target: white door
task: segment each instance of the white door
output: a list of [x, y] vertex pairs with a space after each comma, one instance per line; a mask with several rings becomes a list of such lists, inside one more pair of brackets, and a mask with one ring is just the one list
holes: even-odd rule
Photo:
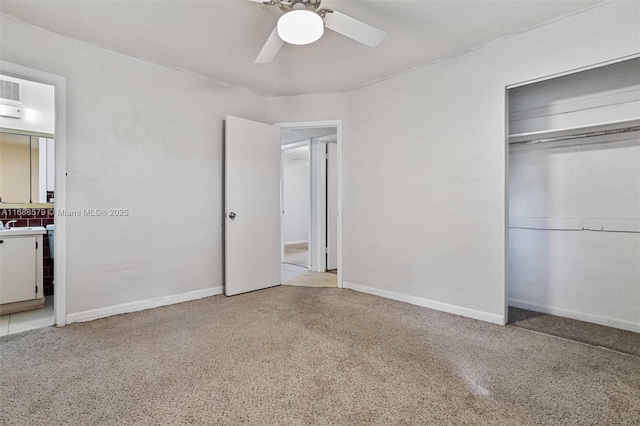
[[0, 304], [36, 299], [36, 238], [32, 237], [0, 237]]
[[280, 284], [280, 135], [278, 127], [231, 116], [227, 116], [225, 127], [225, 294], [229, 296], [278, 285]]
[[327, 270], [333, 270], [337, 269], [337, 230], [338, 214], [337, 203], [338, 199], [337, 194], [338, 187], [337, 178], [337, 143], [327, 143], [327, 207]]

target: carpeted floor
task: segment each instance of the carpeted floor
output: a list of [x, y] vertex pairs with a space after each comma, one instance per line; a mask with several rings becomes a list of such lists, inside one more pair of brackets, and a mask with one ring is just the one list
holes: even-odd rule
[[308, 243], [303, 243], [301, 244], [297, 244], [285, 245], [284, 249], [285, 255], [284, 259], [284, 263], [300, 266], [308, 269], [308, 264], [309, 252]]
[[509, 325], [548, 334], [613, 350], [626, 353], [640, 357], [640, 333], [633, 332], [581, 321], [510, 307], [509, 312]]
[[48, 328], [0, 338], [0, 423], [9, 425], [182, 424], [466, 424], [525, 425], [544, 424], [607, 425], [638, 424], [640, 417], [640, 358], [513, 327], [493, 325], [348, 290], [282, 286], [228, 298], [221, 296], [89, 322], [72, 324], [62, 329]]

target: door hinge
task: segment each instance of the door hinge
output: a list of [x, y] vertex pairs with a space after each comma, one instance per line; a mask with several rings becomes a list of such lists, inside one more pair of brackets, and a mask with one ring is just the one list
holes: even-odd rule
[[38, 287], [36, 284], [35, 288], [35, 292], [37, 295], [38, 291]]
[[36, 243], [36, 251], [38, 248], [38, 242], [36, 241], [35, 245]]

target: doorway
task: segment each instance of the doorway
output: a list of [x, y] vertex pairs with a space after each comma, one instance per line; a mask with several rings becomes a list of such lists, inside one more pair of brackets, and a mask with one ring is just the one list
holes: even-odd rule
[[341, 241], [340, 199], [341, 189], [341, 178], [340, 155], [342, 135], [340, 121], [279, 124], [281, 131], [281, 202], [282, 234], [281, 239], [282, 283], [286, 285], [297, 285], [319, 287], [342, 287], [342, 277], [340, 269]]
[[[288, 283], [293, 278], [304, 279], [304, 284], [298, 281], [297, 285], [342, 287], [342, 124], [339, 120], [315, 122], [268, 124], [227, 115], [225, 122], [225, 155], [224, 248], [224, 294], [230, 296]], [[324, 136], [310, 135], [283, 145], [308, 141], [309, 146], [309, 195], [308, 268], [284, 263], [283, 212], [283, 146], [281, 135], [282, 129], [293, 129], [299, 132], [311, 132], [323, 128]], [[327, 143], [335, 143], [336, 194], [335, 241], [335, 251], [337, 259], [337, 273], [327, 273], [327, 202], [326, 198], [327, 172]], [[311, 282], [320, 278], [333, 284]], [[333, 128], [329, 133], [325, 128]]]
[[65, 78], [0, 60], [0, 72], [3, 88], [0, 98], [3, 109], [0, 119], [0, 147], [4, 152], [3, 159], [0, 216], [3, 229], [2, 273], [0, 279], [3, 289], [0, 331], [3, 335], [54, 325], [65, 326], [65, 220], [55, 216], [55, 209], [65, 206]]

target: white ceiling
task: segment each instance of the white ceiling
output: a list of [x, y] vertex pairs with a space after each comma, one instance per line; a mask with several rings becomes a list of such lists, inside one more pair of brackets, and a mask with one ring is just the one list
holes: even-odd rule
[[307, 140], [311, 138], [317, 138], [330, 135], [334, 135], [337, 131], [335, 127], [326, 127], [322, 128], [286, 128], [281, 130], [281, 144], [284, 145]]
[[138, 58], [189, 71], [268, 95], [291, 95], [304, 93], [348, 91], [376, 80], [467, 51], [482, 44], [531, 28], [558, 17], [575, 12], [601, 2], [601, 0], [542, 0], [373, 1], [326, 0], [322, 6], [331, 7], [386, 31], [389, 35], [375, 50], [328, 30], [317, 43], [306, 46], [285, 45], [272, 64], [253, 64], [254, 60], [282, 12], [276, 7], [270, 7], [245, 0], [173, 0], [157, 1], [139, 0], [131, 1], [85, 0], [81, 1], [1, 0], [0, 5], [1, 12], [57, 33], [112, 49]]

